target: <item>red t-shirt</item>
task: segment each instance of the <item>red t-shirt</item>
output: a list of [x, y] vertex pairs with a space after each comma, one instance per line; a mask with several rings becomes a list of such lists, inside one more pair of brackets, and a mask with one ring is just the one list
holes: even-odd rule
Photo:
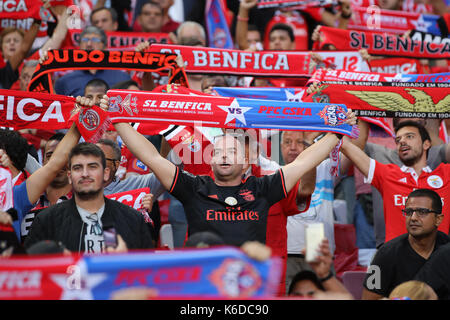
[[443, 209], [444, 219], [437, 229], [447, 234], [449, 233], [450, 221], [450, 164], [440, 164], [433, 172], [429, 167], [425, 167], [419, 177], [411, 168], [405, 166], [401, 167], [394, 164], [382, 164], [372, 159], [367, 180], [370, 183], [379, 190], [383, 198], [384, 206], [385, 227], [386, 231], [385, 238], [386, 242], [407, 232], [406, 228], [405, 219], [401, 211], [404, 207], [408, 196], [414, 189], [425, 188], [434, 190], [441, 196], [443, 203]]

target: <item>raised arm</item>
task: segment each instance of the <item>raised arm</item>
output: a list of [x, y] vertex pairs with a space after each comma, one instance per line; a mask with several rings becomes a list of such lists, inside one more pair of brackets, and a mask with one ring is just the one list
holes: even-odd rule
[[67, 133], [58, 145], [47, 164], [35, 171], [26, 181], [27, 192], [30, 203], [35, 203], [60, 171], [67, 164], [70, 151], [78, 142], [81, 136], [74, 122]]
[[248, 28], [249, 10], [257, 5], [257, 0], [241, 0], [240, 2], [239, 9], [237, 17], [236, 30], [236, 34], [235, 36], [238, 47], [240, 50], [244, 50], [250, 48], [247, 40]]
[[[165, 158], [163, 158], [153, 144], [142, 135], [136, 131], [134, 129], [130, 124], [125, 122], [123, 123], [115, 123], [114, 126], [116, 130], [128, 148], [135, 156], [152, 170], [161, 183], [166, 189], [170, 189], [176, 172], [176, 166]], [[103, 108], [107, 108], [109, 104], [106, 94], [101, 101], [99, 105]]]
[[347, 137], [343, 137], [343, 143], [341, 148], [341, 152], [358, 168], [365, 177], [367, 177], [369, 173], [370, 163], [371, 158], [362, 150], [357, 146], [351, 142], [351, 140]]
[[286, 191], [289, 192], [295, 185], [300, 178], [307, 172], [319, 165], [329, 154], [339, 141], [338, 137], [332, 133], [327, 133], [326, 136], [299, 154], [296, 159], [292, 162], [282, 167], [283, 175], [284, 175]]

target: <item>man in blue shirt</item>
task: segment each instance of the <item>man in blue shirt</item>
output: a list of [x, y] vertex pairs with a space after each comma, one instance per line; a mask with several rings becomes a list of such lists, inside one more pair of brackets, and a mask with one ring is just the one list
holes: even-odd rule
[[[93, 79], [100, 79], [105, 81], [110, 87], [119, 82], [130, 80], [129, 74], [120, 70], [115, 70], [99, 69], [95, 70], [91, 69], [92, 70], [77, 70], [69, 73], [56, 80], [54, 85], [55, 91], [58, 94], [69, 96], [83, 96], [85, 87], [88, 82]], [[80, 49], [85, 50], [107, 50], [107, 38], [104, 31], [94, 26], [88, 26], [80, 33]]]

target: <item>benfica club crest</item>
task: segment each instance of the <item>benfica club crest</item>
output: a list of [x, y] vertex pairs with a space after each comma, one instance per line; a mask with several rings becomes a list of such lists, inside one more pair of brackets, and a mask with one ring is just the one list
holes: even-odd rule
[[221, 266], [210, 275], [210, 280], [216, 287], [221, 295], [229, 297], [247, 297], [251, 296], [260, 288], [262, 281], [258, 273], [251, 264], [239, 260], [231, 259], [225, 259]]
[[86, 130], [91, 131], [96, 130], [98, 127], [100, 123], [100, 118], [99, 114], [95, 110], [88, 108], [82, 110], [79, 114], [79, 123], [81, 123]]
[[341, 106], [337, 105], [327, 105], [319, 112], [319, 116], [324, 119], [324, 124], [326, 125], [337, 126], [341, 125], [345, 122], [346, 118], [345, 111]]

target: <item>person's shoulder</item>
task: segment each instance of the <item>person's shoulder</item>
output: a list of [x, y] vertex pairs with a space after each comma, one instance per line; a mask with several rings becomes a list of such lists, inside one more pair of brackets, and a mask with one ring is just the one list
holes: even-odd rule
[[39, 217], [39, 219], [52, 219], [56, 218], [57, 219], [61, 219], [63, 218], [63, 214], [69, 209], [70, 205], [70, 200], [66, 200], [56, 204], [49, 206], [41, 211], [39, 213], [36, 217]]
[[446, 234], [445, 233], [438, 230], [436, 236], [436, 246], [443, 246], [449, 243], [450, 243], [450, 237]]
[[408, 234], [406, 233], [394, 238], [387, 242], [382, 245], [377, 251], [377, 253], [379, 252], [382, 254], [387, 254], [394, 253], [400, 248], [404, 247], [406, 243], [408, 238]]

